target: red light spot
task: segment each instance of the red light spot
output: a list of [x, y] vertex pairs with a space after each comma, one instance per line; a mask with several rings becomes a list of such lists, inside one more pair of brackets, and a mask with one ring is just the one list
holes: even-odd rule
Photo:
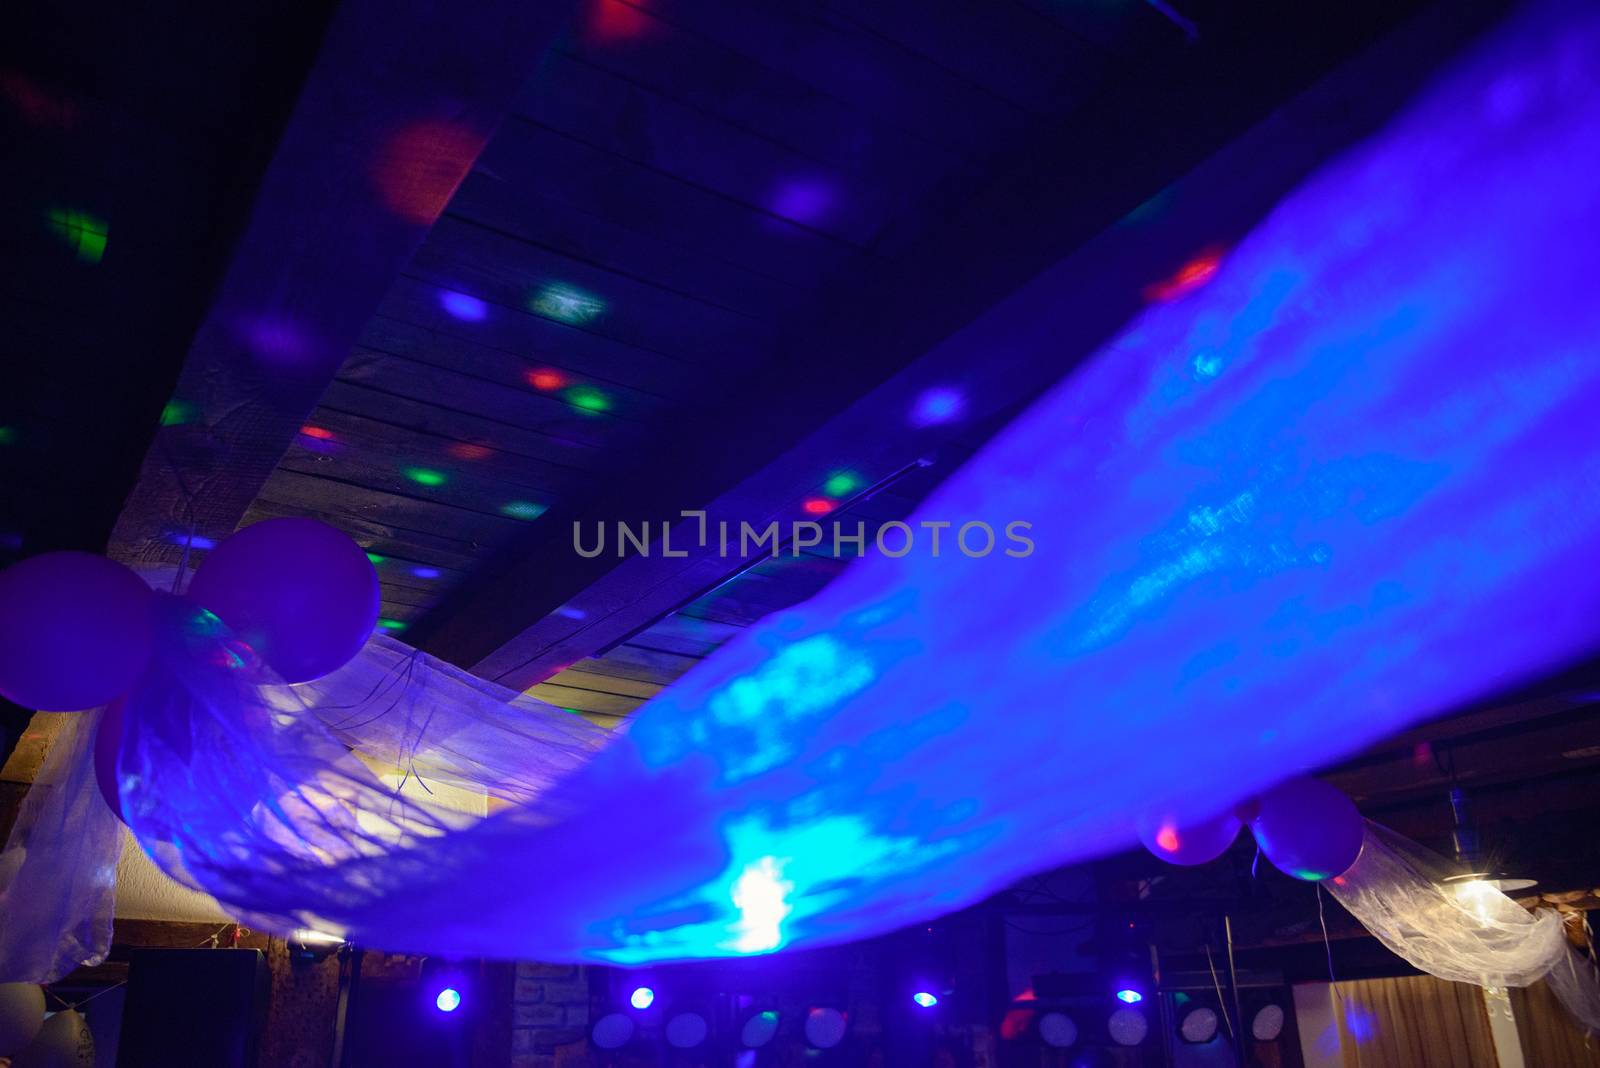
[[1429, 742], [1423, 741], [1415, 745], [1413, 751], [1413, 763], [1415, 767], [1424, 768], [1433, 764], [1433, 751]]
[[1225, 249], [1213, 246], [1204, 250], [1182, 266], [1177, 272], [1168, 278], [1145, 287], [1142, 292], [1145, 299], [1152, 302], [1164, 302], [1174, 300], [1202, 286], [1218, 272]]
[[1002, 1020], [1000, 1031], [1002, 1039], [1018, 1039], [1026, 1033], [1034, 1016], [1034, 1011], [1027, 1009], [1009, 1009]]
[[560, 389], [567, 384], [567, 379], [558, 372], [548, 369], [529, 370], [525, 376], [527, 381], [535, 388], [545, 391], [552, 391]]
[[821, 498], [813, 498], [805, 501], [803, 505], [804, 510], [809, 514], [818, 515], [826, 514], [835, 508], [834, 502]]
[[1178, 851], [1180, 844], [1180, 838], [1175, 828], [1169, 825], [1160, 828], [1156, 836], [1156, 843], [1161, 849], [1170, 853]]
[[648, 15], [634, 6], [614, 0], [595, 0], [589, 7], [585, 21], [585, 36], [589, 43], [600, 44], [641, 38], [649, 34], [653, 28], [652, 21]]
[[78, 117], [77, 104], [68, 96], [54, 94], [18, 71], [10, 69], [0, 70], [0, 92], [12, 103], [23, 118], [32, 125], [53, 127], [65, 130], [75, 127]]
[[493, 455], [494, 450], [488, 447], [474, 443], [456, 442], [446, 447], [446, 452], [451, 456], [458, 459], [470, 461], [480, 461]]
[[484, 140], [480, 134], [448, 121], [424, 120], [409, 124], [392, 135], [379, 151], [372, 173], [373, 181], [388, 208], [406, 221], [418, 225], [431, 225], [468, 172]]
[[328, 429], [312, 425], [306, 425], [301, 428], [300, 433], [305, 436], [320, 440], [336, 440], [336, 434]]

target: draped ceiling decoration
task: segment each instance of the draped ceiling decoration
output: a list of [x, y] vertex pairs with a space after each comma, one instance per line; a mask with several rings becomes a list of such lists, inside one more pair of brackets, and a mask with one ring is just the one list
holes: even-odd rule
[[[1600, 12], [1576, 3], [1541, 6], [1501, 31], [1374, 139], [1318, 173], [1224, 257], [1202, 286], [1154, 306], [1097, 356], [1039, 400], [928, 500], [913, 520], [1031, 522], [1032, 555], [866, 557], [808, 603], [751, 628], [650, 704], [625, 735], [606, 738], [563, 711], [499, 690], [379, 636], [350, 667], [316, 684], [277, 686], [218, 623], [175, 597], [164, 603], [153, 682], [131, 696], [117, 782], [127, 823], [163, 867], [267, 928], [323, 927], [384, 948], [454, 955], [628, 963], [757, 953], [866, 936], [976, 901], [1027, 873], [1132, 844], [1136, 822], [1157, 813], [1193, 822], [1420, 719], [1592, 652], [1600, 640], [1600, 504], [1598, 244], [1575, 237], [1600, 232]], [[79, 770], [30, 802], [23, 826], [50, 827], [50, 812], [90, 830], [9, 854], [8, 909], [51, 863], [80, 873], [57, 916], [93, 914], [109, 810], [80, 811], [87, 716], [77, 729]], [[472, 813], [428, 800], [435, 781], [499, 799]]]
[[1575, 951], [1566, 939], [1564, 918], [1552, 907], [1528, 911], [1484, 879], [1462, 880], [1460, 869], [1442, 857], [1381, 826], [1369, 823], [1361, 853], [1353, 867], [1328, 883], [1329, 892], [1385, 946], [1419, 970], [1443, 979], [1487, 987], [1525, 987], [1544, 979], [1574, 1020], [1593, 1033], [1600, 1033], [1600, 978], [1591, 959]]

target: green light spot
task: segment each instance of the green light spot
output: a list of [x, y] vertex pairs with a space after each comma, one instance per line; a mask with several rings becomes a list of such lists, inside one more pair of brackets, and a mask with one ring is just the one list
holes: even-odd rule
[[61, 237], [63, 241], [75, 250], [79, 259], [84, 262], [99, 263], [103, 257], [108, 231], [107, 222], [92, 215], [72, 209], [58, 209], [49, 211], [47, 216], [51, 230]]
[[579, 325], [592, 321], [605, 310], [605, 303], [597, 298], [571, 287], [560, 285], [543, 287], [533, 298], [530, 303], [532, 310], [538, 314], [572, 325]]
[[384, 618], [378, 620], [378, 627], [385, 630], [395, 632], [402, 631], [407, 628], [407, 623], [397, 620]]
[[10, 445], [15, 444], [18, 439], [18, 434], [16, 428], [11, 426], [0, 426], [0, 446]]
[[575, 387], [566, 391], [563, 396], [569, 403], [584, 410], [594, 412], [604, 412], [609, 410], [612, 405], [610, 398], [598, 390], [588, 387]]
[[511, 501], [501, 507], [502, 513], [510, 517], [522, 520], [534, 520], [546, 511], [546, 507], [536, 503], [524, 501]]
[[183, 425], [193, 422], [196, 412], [193, 406], [181, 400], [174, 398], [165, 405], [160, 416], [160, 426], [172, 426]]
[[405, 469], [404, 473], [406, 477], [423, 486], [434, 487], [444, 484], [447, 480], [445, 474], [436, 470], [415, 467]]
[[860, 485], [860, 480], [853, 472], [838, 472], [829, 477], [823, 485], [823, 492], [829, 497], [844, 497], [855, 491]]
[[385, 556], [368, 551], [365, 555], [374, 566], [379, 565], [385, 562], [387, 558]]
[[571, 708], [563, 708], [562, 711], [575, 715], [583, 715], [579, 710]]

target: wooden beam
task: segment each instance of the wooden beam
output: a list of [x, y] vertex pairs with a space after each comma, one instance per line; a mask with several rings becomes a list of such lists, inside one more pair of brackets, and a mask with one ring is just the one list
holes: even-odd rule
[[262, 178], [247, 220], [189, 349], [169, 411], [179, 412], [157, 435], [114, 530], [108, 551], [119, 560], [143, 564], [172, 561], [189, 530], [214, 542], [235, 530], [366, 324], [510, 106], [517, 92], [568, 17], [571, 4], [500, 1], [465, 6], [344, 0], [332, 14], [322, 45]]
[[[691, 544], [695, 519], [679, 525], [673, 541], [687, 556], [580, 557], [572, 546], [574, 525], [650, 522], [677, 521], [682, 510], [705, 508], [712, 523], [804, 519], [799, 502], [818, 493], [831, 472], [847, 467], [873, 481], [924, 458], [977, 426], [994, 425], [1069, 370], [1137, 311], [1142, 287], [1171, 273], [1202, 247], [1239, 236], [1328, 155], [1377, 128], [1498, 6], [1484, 3], [1469, 18], [1458, 8], [1435, 8], [1263, 121], [1271, 107], [1355, 50], [1362, 41], [1349, 25], [1330, 25], [1316, 43], [1262, 36], [1257, 53], [1226, 47], [1136, 75], [1066, 126], [1034, 138], [1004, 166], [992, 188], [906, 257], [875, 290], [833, 293], [826, 312], [730, 404], [733, 418], [684, 431], [676, 445], [612, 473], [607, 494], [551, 508], [514, 552], [478, 573], [410, 632], [423, 648], [507, 685], [524, 688], [620, 641], [746, 565], [739, 553]], [[960, 391], [962, 418], [922, 428], [907, 420], [923, 391], [943, 384]], [[1128, 214], [1159, 192], [1160, 202]]]

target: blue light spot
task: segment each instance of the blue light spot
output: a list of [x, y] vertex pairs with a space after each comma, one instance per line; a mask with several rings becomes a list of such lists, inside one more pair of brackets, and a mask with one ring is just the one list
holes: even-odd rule
[[911, 415], [911, 422], [918, 426], [930, 426], [946, 422], [958, 416], [965, 406], [964, 396], [958, 391], [948, 387], [939, 387], [924, 392], [915, 403]]
[[437, 994], [435, 1004], [439, 1011], [446, 1013], [454, 1012], [460, 1005], [462, 1001], [461, 993], [452, 987], [446, 987]]
[[422, 566], [413, 568], [412, 573], [415, 577], [425, 579], [435, 579], [439, 577], [441, 573], [439, 569], [431, 567]]
[[1143, 1001], [1143, 996], [1139, 991], [1129, 988], [1125, 988], [1118, 991], [1115, 996], [1119, 1000], [1127, 1004], [1135, 1004]]
[[445, 291], [440, 294], [440, 303], [444, 310], [458, 320], [474, 322], [481, 321], [487, 317], [488, 307], [484, 301], [466, 294], [452, 291]]
[[637, 1010], [646, 1010], [653, 1004], [655, 997], [653, 989], [646, 986], [641, 986], [632, 991], [630, 998], [630, 1005]]
[[920, 1007], [925, 1009], [933, 1007], [937, 1005], [939, 1000], [932, 992], [920, 991], [912, 995], [912, 1000]]

